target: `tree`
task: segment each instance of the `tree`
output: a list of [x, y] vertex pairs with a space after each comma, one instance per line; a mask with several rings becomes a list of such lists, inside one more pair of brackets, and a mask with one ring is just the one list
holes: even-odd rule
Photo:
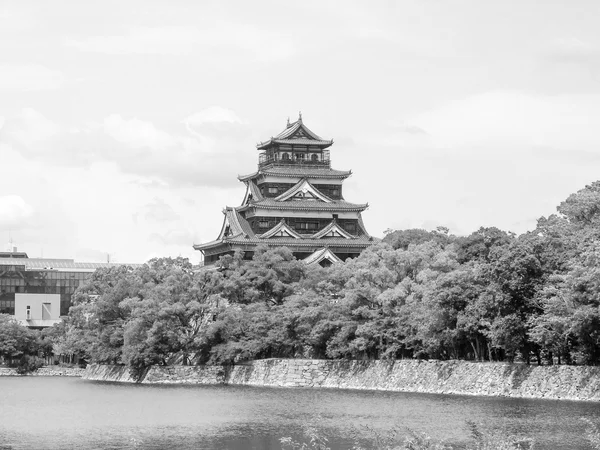
[[566, 217], [571, 223], [583, 226], [587, 226], [600, 223], [600, 181], [596, 181], [575, 193], [570, 195], [566, 200], [559, 205], [557, 209], [559, 213]]
[[11, 315], [0, 314], [0, 356], [11, 366], [16, 368], [19, 374], [23, 374], [35, 371], [43, 365], [43, 360], [37, 356], [40, 350], [40, 336], [38, 332], [30, 329], [19, 324]]
[[299, 282], [305, 277], [306, 266], [302, 261], [297, 261], [289, 248], [281, 247], [270, 249], [263, 246], [256, 249], [252, 261], [242, 261], [239, 255], [226, 258], [222, 262], [225, 269], [223, 279], [220, 287], [222, 291], [221, 295], [231, 303], [244, 304], [259, 302], [269, 303], [274, 305], [282, 303], [284, 299], [294, 293], [295, 284]]

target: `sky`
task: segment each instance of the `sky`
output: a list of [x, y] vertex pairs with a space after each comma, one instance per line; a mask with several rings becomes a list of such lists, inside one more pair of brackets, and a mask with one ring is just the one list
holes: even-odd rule
[[293, 122], [301, 111], [305, 125], [325, 139], [334, 139], [331, 156], [334, 169], [354, 171], [343, 187], [346, 200], [371, 205], [362, 215], [370, 234], [380, 237], [389, 229], [448, 227], [453, 234], [465, 235], [487, 225], [519, 234], [534, 228], [537, 219], [554, 213], [559, 203], [600, 176], [600, 1], [481, 0], [347, 1], [204, 1], [106, 0], [101, 2], [0, 0], [0, 245], [11, 240], [31, 257], [139, 263], [158, 256], [185, 256], [197, 264], [201, 255], [191, 245], [215, 239], [221, 229], [223, 207], [240, 205], [246, 189], [236, 176], [255, 172], [258, 158], [257, 144], [284, 130], [288, 116]]

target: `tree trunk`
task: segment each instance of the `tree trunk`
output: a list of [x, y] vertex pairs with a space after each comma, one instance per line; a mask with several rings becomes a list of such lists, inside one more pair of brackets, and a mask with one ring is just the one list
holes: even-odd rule
[[474, 352], [475, 358], [474, 358], [477, 362], [478, 358], [478, 351], [475, 345], [472, 340], [469, 340], [469, 342], [471, 345]]

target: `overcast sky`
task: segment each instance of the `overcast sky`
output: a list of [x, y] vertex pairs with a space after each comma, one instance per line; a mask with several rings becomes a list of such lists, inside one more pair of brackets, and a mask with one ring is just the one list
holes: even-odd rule
[[257, 161], [256, 143], [280, 132], [301, 110], [306, 126], [324, 138], [335, 140], [331, 155], [335, 169], [353, 169], [353, 176], [345, 182], [345, 199], [371, 205], [363, 216], [371, 235], [382, 236], [385, 229], [449, 227], [452, 233], [467, 234], [485, 225], [521, 233], [534, 227], [537, 218], [551, 214], [562, 200], [600, 176], [600, 2], [590, 1], [348, 1], [104, 1], [100, 2], [0, 0], [0, 245], [12, 238], [31, 257], [59, 257], [98, 261], [140, 262], [155, 256], [186, 256], [196, 263], [200, 258], [191, 245], [214, 239], [221, 228], [223, 207], [240, 205], [245, 191], [236, 175], [254, 172]]

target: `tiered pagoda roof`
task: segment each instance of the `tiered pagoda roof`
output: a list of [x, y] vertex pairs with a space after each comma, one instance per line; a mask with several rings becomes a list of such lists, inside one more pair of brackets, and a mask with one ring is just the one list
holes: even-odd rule
[[263, 234], [255, 234], [247, 220], [240, 215], [239, 208], [227, 207], [223, 212], [225, 219], [218, 238], [207, 243], [194, 245], [195, 250], [203, 250], [218, 247], [224, 244], [236, 244], [256, 246], [262, 244], [269, 246], [312, 247], [358, 247], [365, 248], [373, 244], [373, 239], [366, 231], [362, 219], [359, 223], [357, 235], [352, 235], [343, 230], [333, 222], [327, 227], [319, 232], [312, 234], [302, 235], [289, 228], [284, 222], [280, 221], [274, 228]]
[[288, 167], [282, 166], [276, 167], [272, 167], [261, 168], [258, 171], [251, 174], [238, 176], [238, 179], [243, 182], [266, 176], [284, 177], [293, 178], [304, 177], [312, 179], [344, 179], [352, 175], [352, 170], [346, 171], [336, 170], [328, 168], [312, 167], [298, 167], [292, 166]]
[[241, 205], [237, 207], [227, 207], [223, 210], [224, 218], [222, 228], [216, 240], [193, 246], [201, 251], [214, 262], [217, 257], [239, 249], [251, 252], [259, 245], [276, 246], [287, 246], [309, 263], [337, 262], [348, 257], [355, 256], [375, 241], [367, 232], [360, 213], [368, 208], [368, 204], [357, 204], [346, 201], [341, 194], [341, 183], [353, 172], [331, 169], [328, 149], [334, 142], [322, 138], [307, 128], [300, 116], [297, 122], [287, 124], [286, 129], [274, 137], [257, 145], [257, 149], [262, 151], [257, 171], [251, 174], [237, 177], [246, 185], [246, 193]]
[[297, 122], [291, 123], [288, 121], [287, 128], [276, 136], [258, 144], [256, 149], [263, 150], [278, 145], [305, 145], [316, 146], [323, 149], [333, 145], [333, 140], [325, 140], [307, 128], [303, 123], [301, 113]]

